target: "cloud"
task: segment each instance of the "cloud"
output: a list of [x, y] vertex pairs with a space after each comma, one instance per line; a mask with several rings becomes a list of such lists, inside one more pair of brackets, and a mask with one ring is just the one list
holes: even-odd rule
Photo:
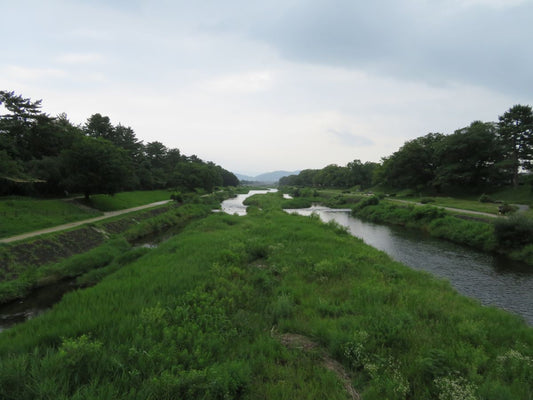
[[57, 61], [61, 63], [68, 64], [76, 65], [85, 64], [92, 64], [101, 62], [105, 59], [101, 54], [95, 53], [67, 53], [69, 54], [64, 54], [58, 57], [57, 56]]
[[328, 133], [332, 134], [338, 141], [342, 146], [357, 147], [361, 147], [372, 146], [376, 143], [368, 137], [355, 135], [349, 132], [343, 131], [329, 130]]
[[15, 80], [31, 80], [52, 79], [63, 78], [67, 76], [67, 72], [61, 69], [51, 68], [42, 68], [26, 67], [14, 65], [11, 65], [4, 68], [4, 73], [12, 79]]
[[259, 21], [249, 34], [276, 47], [284, 58], [295, 61], [358, 68], [404, 79], [429, 82], [434, 85], [445, 85], [451, 82], [464, 82], [473, 83], [508, 93], [528, 95], [533, 84], [533, 53], [524, 49], [524, 41], [533, 36], [533, 3], [529, 1], [512, 1], [513, 7], [503, 5], [503, 1], [471, 0], [466, 2], [470, 7], [459, 6], [458, 1], [388, 0], [369, 2], [356, 2], [349, 0], [317, 0], [312, 2], [295, 1], [271, 18], [267, 16]]
[[273, 80], [272, 73], [268, 71], [255, 71], [253, 72], [248, 72], [240, 74], [228, 75], [209, 80], [206, 84], [206, 88], [227, 93], [239, 92], [248, 93], [258, 92], [268, 90]]

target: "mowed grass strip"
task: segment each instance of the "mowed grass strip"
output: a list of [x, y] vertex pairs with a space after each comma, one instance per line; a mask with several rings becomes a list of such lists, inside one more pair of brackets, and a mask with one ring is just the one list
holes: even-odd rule
[[[248, 217], [215, 214], [189, 225], [181, 234], [126, 265], [94, 287], [68, 294], [51, 312], [0, 334], [0, 398], [13, 399], [53, 398], [118, 399], [232, 398], [237, 399], [349, 399], [341, 379], [322, 365], [322, 353], [326, 352], [345, 367], [356, 390], [366, 399], [436, 399], [440, 398], [529, 399], [533, 396], [533, 331], [520, 318], [458, 295], [447, 282], [410, 269], [346, 233], [337, 224], [323, 224], [318, 220], [252, 206]], [[310, 338], [320, 347], [316, 352], [284, 347], [277, 338], [287, 332]]]
[[71, 222], [87, 219], [101, 215], [101, 212], [83, 209], [70, 202], [58, 199], [37, 199], [21, 197], [0, 198], [0, 237], [8, 237], [23, 233], [55, 226]]

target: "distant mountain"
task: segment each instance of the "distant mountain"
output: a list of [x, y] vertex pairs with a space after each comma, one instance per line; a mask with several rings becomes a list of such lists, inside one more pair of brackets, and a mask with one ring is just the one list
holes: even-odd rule
[[279, 179], [286, 176], [298, 174], [300, 171], [275, 171], [261, 174], [254, 177], [249, 176], [236, 173], [237, 178], [242, 181], [247, 181], [263, 183], [274, 183], [279, 181]]

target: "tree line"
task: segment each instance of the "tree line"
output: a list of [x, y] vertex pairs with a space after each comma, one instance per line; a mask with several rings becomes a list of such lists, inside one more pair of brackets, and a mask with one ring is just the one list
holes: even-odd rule
[[498, 122], [473, 121], [469, 126], [456, 130], [453, 134], [431, 133], [406, 142], [401, 148], [388, 157], [382, 158], [381, 163], [361, 163], [358, 159], [343, 167], [331, 164], [320, 170], [305, 170], [298, 174], [280, 179], [280, 185], [348, 188], [358, 185], [363, 189], [380, 184], [390, 188], [401, 189], [410, 189], [441, 194], [469, 191], [473, 192], [490, 191], [501, 187], [518, 185], [520, 175], [533, 169], [533, 113], [530, 105], [515, 105], [500, 116]]
[[97, 113], [90, 116], [84, 125], [73, 125], [64, 113], [54, 118], [41, 111], [41, 100], [35, 101], [9, 91], [0, 91], [0, 104], [6, 113], [0, 115], [0, 195], [19, 194], [44, 195], [59, 195], [67, 193], [83, 193], [87, 199], [92, 194], [101, 193], [112, 194], [124, 190], [174, 189], [188, 191], [199, 188], [210, 191], [219, 186], [236, 186], [240, 182], [234, 174], [211, 162], [204, 162], [195, 155], [186, 156], [176, 148], [168, 148], [162, 143], [157, 141], [145, 143], [137, 138], [133, 129], [128, 126], [112, 124], [109, 117]]

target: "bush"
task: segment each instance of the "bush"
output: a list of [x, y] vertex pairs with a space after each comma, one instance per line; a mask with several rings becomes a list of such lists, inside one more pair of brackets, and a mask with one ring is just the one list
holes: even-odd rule
[[363, 200], [358, 203], [357, 204], [356, 208], [360, 210], [368, 206], [374, 205], [378, 205], [379, 203], [379, 198], [376, 196], [372, 196]]
[[182, 203], [183, 201], [183, 197], [181, 192], [176, 192], [172, 194], [171, 194], [170, 198], [174, 201], [178, 203]]
[[523, 216], [512, 216], [508, 218], [500, 218], [496, 220], [494, 224], [495, 234], [498, 246], [503, 249], [514, 248], [519, 248], [533, 243], [533, 220], [530, 219]]
[[484, 203], [493, 203], [496, 201], [489, 196], [485, 194], [482, 194], [479, 199], [479, 202]]

